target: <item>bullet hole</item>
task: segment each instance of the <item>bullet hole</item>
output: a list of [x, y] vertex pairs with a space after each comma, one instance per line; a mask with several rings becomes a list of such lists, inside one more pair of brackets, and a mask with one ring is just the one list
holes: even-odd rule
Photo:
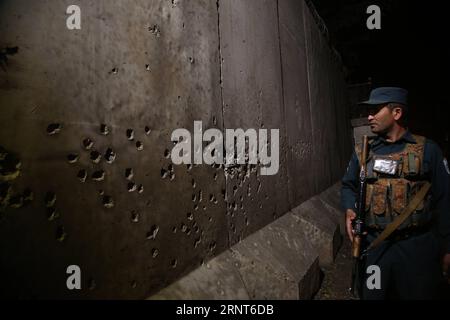
[[112, 164], [114, 161], [116, 157], [116, 155], [114, 151], [110, 148], [108, 148], [105, 154], [105, 158], [107, 162], [107, 163]]
[[79, 170], [77, 174], [77, 178], [78, 178], [80, 182], [84, 183], [86, 181], [87, 177], [87, 171], [83, 169], [82, 169], [80, 170]]
[[125, 171], [125, 177], [127, 180], [131, 180], [134, 176], [134, 172], [132, 168], [126, 168]]
[[146, 135], [149, 135], [151, 132], [151, 130], [149, 126], [147, 126], [146, 125], [145, 130]]
[[149, 32], [158, 38], [160, 37], [160, 28], [156, 23], [155, 25], [148, 27]]
[[237, 186], [233, 186], [233, 194], [236, 194], [237, 190]]
[[53, 192], [47, 192], [44, 198], [44, 201], [47, 208], [52, 207], [55, 205], [56, 199], [56, 194]]
[[155, 225], [153, 225], [150, 230], [147, 234], [147, 239], [150, 240], [155, 240], [158, 232], [159, 231], [159, 227]]
[[95, 171], [92, 175], [92, 180], [95, 181], [103, 181], [105, 178], [105, 172], [102, 170], [98, 170], [100, 171]]
[[198, 202], [202, 202], [203, 198], [203, 194], [202, 190], [199, 190], [198, 197], [199, 201], [198, 199]]
[[77, 154], [69, 154], [67, 157], [68, 162], [71, 164], [76, 163], [78, 161], [79, 157]]
[[134, 140], [134, 130], [132, 129], [127, 129], [126, 132], [127, 139], [130, 141]]
[[186, 233], [188, 236], [191, 234], [191, 229], [189, 228], [187, 228]]
[[60, 217], [59, 212], [55, 209], [57, 208], [52, 207], [51, 208], [47, 208], [47, 217], [48, 221], [54, 221], [56, 219]]
[[93, 147], [94, 143], [90, 138], [87, 138], [83, 140], [83, 146], [85, 150], [89, 150]]
[[99, 190], [99, 195], [102, 196], [104, 195], [104, 190]]
[[61, 130], [62, 128], [61, 124], [55, 123], [51, 124], [49, 124], [47, 128], [47, 134], [50, 135], [54, 135], [58, 134]]
[[223, 198], [225, 199], [226, 194], [226, 190], [224, 189], [222, 189], [221, 192]]
[[152, 250], [152, 257], [155, 258], [157, 257], [159, 253], [158, 249], [154, 248]]
[[187, 213], [187, 219], [191, 221], [194, 219], [194, 215], [191, 213]]
[[63, 226], [58, 226], [56, 230], [56, 240], [60, 242], [62, 242], [66, 239], [67, 235]]
[[216, 172], [213, 177], [214, 180], [217, 181], [218, 176]]
[[141, 141], [137, 141], [136, 143], [136, 147], [138, 151], [142, 151], [144, 148], [144, 146], [142, 142]]
[[191, 171], [193, 167], [192, 164], [187, 164], [187, 171]]
[[172, 229], [172, 232], [175, 233], [177, 232], [177, 228], [175, 225]]
[[260, 203], [259, 208], [262, 209], [263, 207], [262, 203], [261, 205]]
[[141, 194], [144, 192], [144, 188], [142, 184], [140, 184], [137, 189], [138, 193]]
[[95, 289], [96, 287], [96, 283], [94, 279], [90, 278], [88, 282], [88, 287], [90, 291], [91, 289], [91, 291]]
[[139, 220], [139, 213], [133, 210], [131, 213], [131, 220], [133, 223], [137, 223]]
[[131, 286], [133, 289], [137, 287], [137, 282], [136, 281], [132, 281], [131, 284]]
[[101, 160], [101, 155], [97, 150], [96, 152], [95, 150], [90, 153], [90, 158], [93, 163], [98, 164]]
[[169, 172], [163, 168], [161, 170], [161, 178], [163, 179], [167, 178], [167, 177], [169, 174]]
[[164, 152], [164, 156], [165, 158], [169, 158], [170, 156], [170, 152], [167, 148]]
[[109, 209], [110, 208], [114, 207], [114, 202], [112, 197], [107, 195], [104, 195], [102, 201], [104, 207]]
[[191, 182], [193, 188], [196, 188], [196, 183], [194, 179], [192, 179]]
[[243, 202], [243, 196], [241, 194], [240, 199], [240, 201]]
[[210, 202], [213, 202], [215, 198], [214, 195], [210, 194], [209, 199]]
[[193, 57], [189, 57], [189, 61], [192, 65], [193, 64], [195, 63], [195, 59]]
[[172, 268], [176, 268], [177, 264], [177, 260], [175, 259], [174, 258], [171, 262], [171, 266]]
[[175, 179], [175, 177], [174, 168], [172, 164], [169, 164], [168, 169], [168, 173], [170, 177], [170, 179], [171, 181]]
[[211, 242], [209, 246], [209, 250], [212, 251], [216, 248], [216, 244], [213, 240], [213, 242]]
[[213, 116], [213, 125], [216, 126], [217, 124], [217, 120], [215, 116]]
[[100, 127], [100, 134], [105, 135], [105, 136], [109, 134], [109, 127], [105, 124], [101, 124]]
[[257, 193], [259, 193], [261, 189], [261, 182], [259, 182], [258, 185], [257, 189]]
[[242, 211], [243, 207], [243, 203], [241, 203], [240, 208]]
[[208, 221], [211, 222], [212, 222], [213, 218], [211, 217], [209, 217]]
[[183, 233], [186, 232], [187, 228], [187, 227], [183, 222], [180, 227], [180, 228]]
[[136, 191], [137, 187], [135, 183], [131, 182], [129, 182], [127, 186], [127, 188], [128, 192], [132, 192]]
[[150, 207], [151, 203], [151, 202], [149, 199], [146, 203], [146, 206], [149, 207]]
[[197, 248], [201, 242], [201, 238], [196, 238], [194, 242], [194, 248]]
[[146, 71], [150, 71], [150, 65], [148, 64], [145, 65]]
[[249, 219], [247, 218], [245, 218], [245, 222], [246, 226], [249, 226]]
[[196, 194], [192, 194], [192, 201], [195, 202], [196, 200]]
[[199, 232], [199, 228], [196, 224], [194, 227], [195, 232], [198, 233]]
[[114, 68], [108, 73], [111, 74], [118, 74], [118, 70], [119, 72], [118, 68], [114, 67], [116, 68]]

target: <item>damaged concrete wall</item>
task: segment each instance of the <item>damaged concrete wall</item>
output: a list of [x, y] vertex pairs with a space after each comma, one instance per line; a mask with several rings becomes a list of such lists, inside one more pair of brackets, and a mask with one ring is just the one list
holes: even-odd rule
[[[305, 200], [327, 188], [341, 176], [347, 161], [351, 140], [346, 118], [345, 89], [340, 67], [303, 2], [288, 0], [241, 1], [233, 0], [209, 1], [80, 0], [82, 30], [67, 30], [65, 9], [73, 3], [63, 0], [45, 1], [5, 0], [0, 3], [0, 65], [0, 144], [2, 148], [2, 217], [0, 223], [0, 271], [2, 295], [43, 298], [144, 298], [175, 281], [281, 216]], [[280, 170], [276, 176], [261, 176], [255, 166], [226, 167], [215, 165], [172, 165], [169, 154], [173, 144], [170, 138], [173, 129], [186, 128], [192, 132], [194, 120], [202, 120], [204, 128], [280, 129]], [[66, 267], [77, 264], [82, 270], [82, 290], [67, 290]]]

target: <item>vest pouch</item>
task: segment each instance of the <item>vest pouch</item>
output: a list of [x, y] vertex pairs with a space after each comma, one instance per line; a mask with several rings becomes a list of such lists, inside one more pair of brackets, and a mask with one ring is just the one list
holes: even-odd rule
[[373, 200], [373, 191], [374, 185], [372, 184], [367, 184], [366, 186], [366, 190], [365, 207], [365, 211], [368, 212], [369, 212], [371, 208], [371, 204]]
[[377, 182], [377, 183], [373, 185], [372, 197], [371, 206], [373, 214], [378, 215], [384, 215], [386, 211], [387, 201], [387, 182], [386, 184], [380, 181]]
[[420, 172], [421, 168], [420, 167], [420, 159], [416, 154], [412, 153], [408, 153], [406, 158], [405, 161], [407, 164], [407, 169], [404, 173], [406, 177], [408, 177], [413, 178], [418, 176]]
[[391, 202], [393, 210], [394, 215], [400, 215], [405, 209], [407, 205], [408, 201], [408, 193], [409, 185], [407, 181], [402, 179], [393, 179], [391, 180], [392, 192], [392, 197]]

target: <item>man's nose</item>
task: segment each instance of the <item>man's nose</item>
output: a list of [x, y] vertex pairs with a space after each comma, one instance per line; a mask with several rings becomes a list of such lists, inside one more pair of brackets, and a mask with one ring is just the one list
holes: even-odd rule
[[374, 116], [372, 115], [368, 115], [368, 120], [369, 122], [374, 119]]

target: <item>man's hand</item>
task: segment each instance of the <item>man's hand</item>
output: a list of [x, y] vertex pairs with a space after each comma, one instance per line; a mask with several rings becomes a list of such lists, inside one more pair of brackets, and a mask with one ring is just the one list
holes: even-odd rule
[[443, 273], [444, 277], [446, 277], [449, 284], [450, 284], [450, 278], [448, 273], [450, 272], [450, 253], [448, 253], [444, 255], [442, 263]]
[[353, 242], [354, 234], [353, 229], [352, 222], [356, 217], [356, 213], [351, 209], [347, 209], [346, 214], [346, 230], [349, 238], [351, 242]]

